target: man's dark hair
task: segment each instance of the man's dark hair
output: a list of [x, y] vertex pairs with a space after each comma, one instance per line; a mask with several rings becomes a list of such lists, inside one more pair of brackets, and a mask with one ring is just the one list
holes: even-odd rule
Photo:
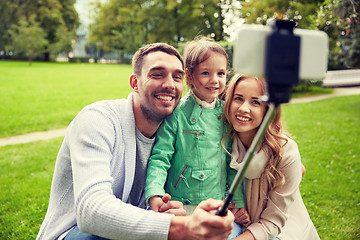
[[134, 73], [139, 76], [141, 75], [141, 74], [143, 59], [146, 55], [152, 52], [156, 52], [159, 51], [172, 55], [176, 56], [180, 61], [182, 64], [184, 70], [184, 66], [183, 59], [177, 49], [165, 43], [152, 43], [143, 47], [136, 51], [132, 59], [132, 64]]

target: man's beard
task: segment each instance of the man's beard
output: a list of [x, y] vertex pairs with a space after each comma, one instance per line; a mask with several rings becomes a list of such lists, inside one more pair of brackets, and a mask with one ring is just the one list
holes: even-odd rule
[[159, 123], [163, 121], [163, 119], [169, 115], [171, 114], [165, 114], [161, 113], [158, 111], [154, 111], [153, 109], [149, 108], [142, 104], [141, 103], [140, 107], [144, 116], [147, 120], [155, 123]]
[[146, 97], [144, 98], [148, 100], [147, 104], [141, 103], [140, 102], [140, 107], [145, 118], [149, 121], [156, 123], [160, 123], [168, 116], [172, 113], [174, 109], [169, 113], [165, 113], [158, 110], [158, 109], [151, 106], [149, 106], [150, 101], [151, 97], [161, 93], [175, 95], [175, 100], [176, 102], [175, 107], [179, 102], [179, 95], [177, 92], [168, 90], [159, 90], [161, 91], [156, 91], [151, 94], [145, 94]]

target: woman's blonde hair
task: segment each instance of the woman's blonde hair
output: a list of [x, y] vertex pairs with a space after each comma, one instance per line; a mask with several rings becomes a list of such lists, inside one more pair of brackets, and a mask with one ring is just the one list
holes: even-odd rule
[[[228, 60], [228, 56], [226, 52], [223, 47], [222, 47], [211, 39], [206, 37], [200, 36], [191, 41], [185, 46], [184, 51], [184, 56], [183, 54], [184, 62], [185, 66], [186, 76], [191, 75], [192, 75], [196, 67], [197, 66], [208, 59], [209, 58], [211, 53], [218, 53], [222, 55], [226, 58], [227, 64], [227, 69], [229, 64]], [[192, 88], [191, 87], [187, 82], [186, 84], [188, 88]]]
[[[279, 165], [282, 159], [282, 147], [287, 144], [287, 140], [284, 136], [284, 132], [283, 127], [281, 120], [281, 109], [279, 106], [274, 118], [271, 122], [268, 127], [263, 141], [261, 144], [260, 148], [264, 150], [268, 154], [269, 158], [264, 173], [268, 182], [269, 190], [273, 189], [284, 184], [285, 179], [283, 174], [279, 170]], [[231, 79], [228, 84], [226, 91], [224, 109], [223, 113], [224, 117], [224, 121], [229, 125], [229, 130], [223, 138], [222, 143], [231, 133], [233, 139], [236, 135], [236, 131], [231, 124], [230, 119], [230, 107], [234, 96], [234, 92], [237, 85], [242, 80], [251, 78], [256, 80], [261, 88], [261, 94], [265, 95], [267, 91], [266, 88], [266, 83], [264, 78], [256, 77], [243, 76], [239, 74], [235, 74]]]

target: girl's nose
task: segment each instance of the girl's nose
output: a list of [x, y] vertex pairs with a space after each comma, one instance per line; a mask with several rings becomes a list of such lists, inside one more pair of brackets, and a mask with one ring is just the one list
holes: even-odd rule
[[218, 82], [218, 78], [217, 74], [212, 74], [214, 75], [210, 75], [210, 82], [213, 83], [217, 83]]

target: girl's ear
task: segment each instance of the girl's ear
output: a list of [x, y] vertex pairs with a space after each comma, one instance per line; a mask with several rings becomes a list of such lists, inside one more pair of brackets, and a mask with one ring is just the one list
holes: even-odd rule
[[193, 85], [193, 81], [194, 82], [192, 74], [191, 75], [190, 71], [186, 71], [186, 83], [189, 85]]
[[138, 81], [137, 77], [134, 73], [130, 75], [130, 85], [134, 92], [138, 92]]

